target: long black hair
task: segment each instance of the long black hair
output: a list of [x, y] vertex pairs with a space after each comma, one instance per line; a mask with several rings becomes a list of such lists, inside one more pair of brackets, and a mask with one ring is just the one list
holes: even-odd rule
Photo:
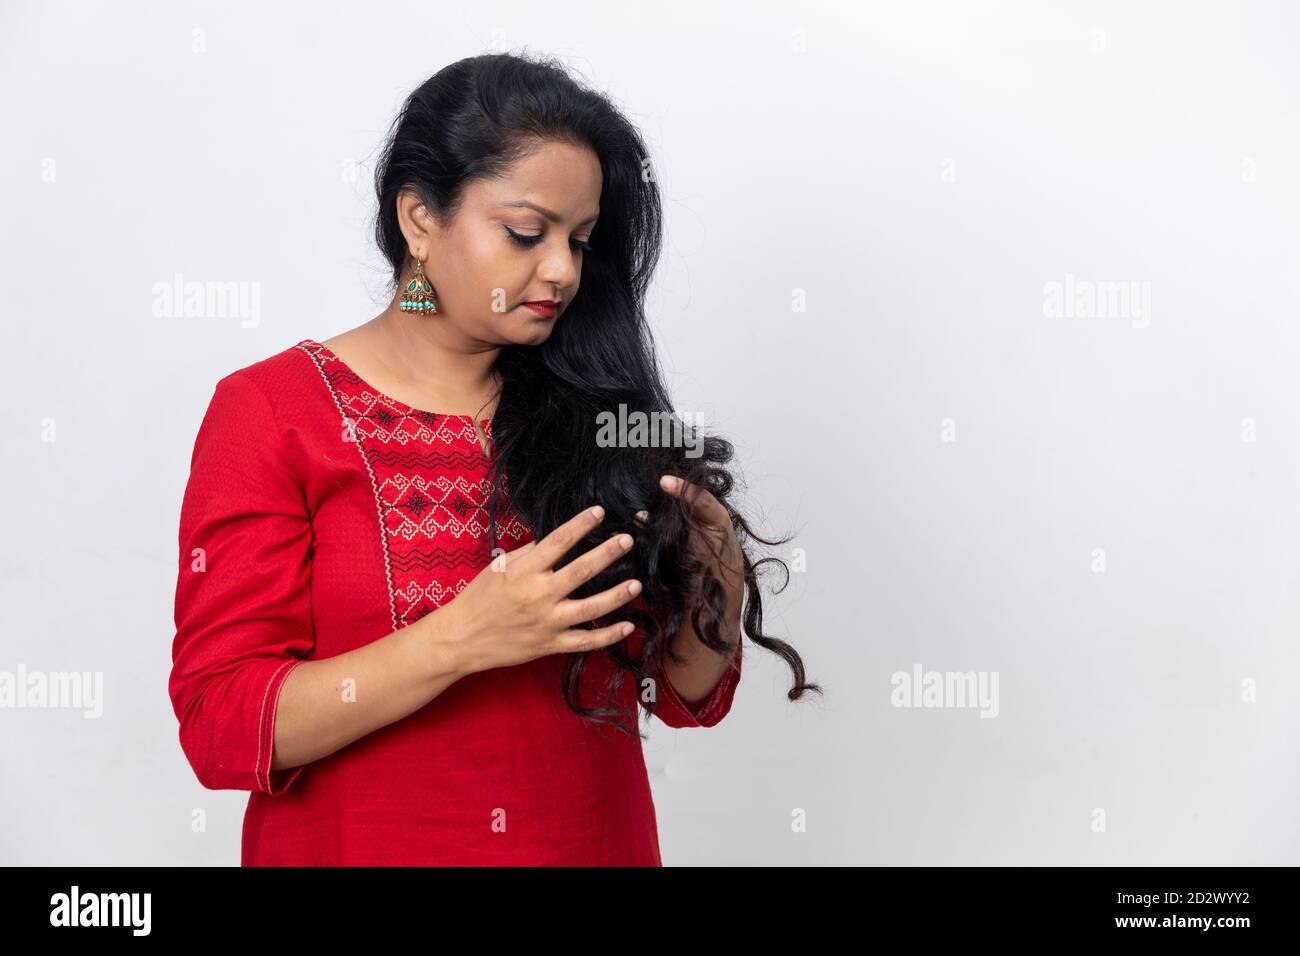
[[[580, 288], [542, 346], [504, 346], [493, 365], [503, 384], [493, 422], [492, 491], [487, 505], [494, 549], [498, 519], [506, 506], [533, 529], [537, 541], [594, 502], [605, 508], [603, 523], [561, 561], [561, 565], [623, 530], [635, 536], [634, 548], [572, 594], [575, 598], [596, 594], [633, 575], [644, 584], [640, 599], [615, 612], [644, 629], [638, 656], [632, 658], [625, 640], [602, 650], [616, 663], [603, 707], [586, 707], [580, 694], [587, 653], [569, 654], [560, 689], [569, 707], [584, 718], [636, 733], [636, 720], [614, 704], [622, 680], [632, 673], [639, 688], [672, 655], [671, 640], [688, 618], [702, 642], [722, 654], [735, 649], [722, 635], [726, 594], [710, 568], [694, 556], [687, 541], [697, 524], [684, 501], [660, 489], [659, 476], [670, 473], [708, 490], [727, 508], [741, 545], [745, 594], [743, 630], [754, 643], [782, 656], [794, 674], [791, 701], [821, 687], [806, 682], [803, 661], [790, 644], [762, 633], [763, 616], [758, 571], [765, 564], [781, 565], [789, 581], [789, 568], [779, 557], [750, 558], [751, 541], [774, 547], [787, 541], [759, 538], [733, 505], [732, 445], [720, 437], [687, 430], [690, 439], [658, 447], [609, 447], [597, 438], [599, 415], [612, 412], [675, 414], [660, 372], [642, 304], [662, 246], [662, 209], [646, 146], [637, 130], [605, 96], [578, 82], [554, 59], [498, 52], [466, 58], [444, 67], [410, 94], [393, 124], [376, 168], [377, 244], [392, 266], [394, 291], [410, 255], [395, 213], [398, 193], [409, 186], [439, 221], [451, 222], [468, 182], [500, 175], [543, 141], [560, 141], [593, 150], [603, 173], [599, 218], [583, 260]], [[643, 508], [651, 515], [644, 526], [633, 518]]]

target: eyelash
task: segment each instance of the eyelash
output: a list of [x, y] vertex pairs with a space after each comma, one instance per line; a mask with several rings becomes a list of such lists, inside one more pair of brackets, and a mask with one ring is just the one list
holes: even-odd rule
[[[524, 247], [531, 247], [541, 241], [542, 236], [524, 236], [515, 232], [507, 226], [503, 226], [513, 241], [518, 245]], [[587, 242], [575, 239], [570, 241], [575, 247], [587, 253], [592, 252], [592, 246]]]

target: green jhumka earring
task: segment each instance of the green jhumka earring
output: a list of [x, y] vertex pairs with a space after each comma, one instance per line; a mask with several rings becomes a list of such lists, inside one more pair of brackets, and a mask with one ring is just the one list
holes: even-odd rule
[[399, 304], [401, 311], [426, 315], [437, 313], [437, 300], [432, 286], [423, 270], [423, 263], [417, 257], [416, 262], [416, 273], [406, 286]]

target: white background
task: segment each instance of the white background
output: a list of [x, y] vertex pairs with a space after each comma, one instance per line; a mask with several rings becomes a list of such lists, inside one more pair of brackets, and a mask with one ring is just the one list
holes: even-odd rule
[[[63, 709], [0, 711], [0, 864], [237, 864], [245, 792], [203, 790], [183, 758], [167, 693], [179, 507], [195, 433], [217, 378], [308, 338], [323, 340], [378, 313], [385, 268], [370, 239], [373, 159], [403, 96], [446, 63], [491, 49], [557, 54], [626, 110], [648, 139], [668, 212], [666, 251], [649, 306], [679, 408], [700, 412], [738, 446], [752, 515], [766, 537], [794, 530], [808, 566], [767, 603], [767, 630], [794, 643], [828, 696], [791, 705], [785, 665], [750, 643], [733, 712], [715, 729], [673, 731], [655, 722], [647, 745], [665, 864], [1300, 864], [1297, 657], [1300, 439], [1297, 329], [1300, 13], [1287, 3], [692, 3], [475, 4], [7, 3], [0, 7], [0, 261], [5, 303], [0, 541], [0, 670], [103, 672], [103, 717]], [[890, 676], [912, 669], [998, 672], [1000, 713], [892, 707]], [[1151, 320], [1046, 316], [1044, 287], [1066, 279], [1149, 283]], [[156, 317], [154, 285], [184, 279], [256, 284], [259, 319]], [[190, 832], [194, 807], [208, 811], [207, 833]]]

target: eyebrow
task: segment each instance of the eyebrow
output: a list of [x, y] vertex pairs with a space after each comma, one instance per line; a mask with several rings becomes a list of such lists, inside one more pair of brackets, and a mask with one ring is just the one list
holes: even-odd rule
[[[529, 208], [541, 214], [549, 220], [558, 223], [561, 217], [555, 212], [547, 208], [526, 200], [500, 202], [498, 206], [517, 208]], [[596, 221], [599, 214], [599, 209], [596, 213], [578, 224], [583, 225]]]

